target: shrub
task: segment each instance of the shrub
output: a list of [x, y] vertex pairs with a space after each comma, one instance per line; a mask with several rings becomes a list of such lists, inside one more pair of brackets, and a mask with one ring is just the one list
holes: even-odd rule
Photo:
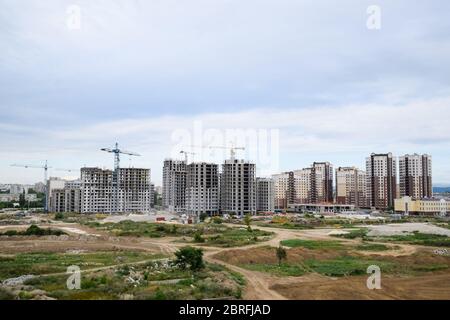
[[215, 224], [222, 224], [223, 221], [221, 217], [216, 216], [212, 218], [212, 222]]
[[64, 218], [64, 214], [60, 212], [59, 212], [55, 214], [54, 219], [57, 220], [63, 220]]
[[196, 232], [194, 235], [194, 242], [199, 243], [204, 243], [205, 241], [205, 240], [202, 236], [200, 232]]
[[182, 269], [186, 269], [188, 268], [193, 271], [196, 271], [204, 268], [203, 255], [203, 250], [199, 249], [188, 246], [180, 249], [175, 253], [176, 258], [175, 263]]

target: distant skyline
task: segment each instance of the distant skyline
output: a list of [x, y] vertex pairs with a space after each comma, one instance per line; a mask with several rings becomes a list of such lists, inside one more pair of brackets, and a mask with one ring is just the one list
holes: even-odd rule
[[[381, 0], [376, 3], [381, 9], [381, 30], [368, 30], [366, 8], [374, 2], [362, 0], [327, 1], [273, 0], [184, 0], [36, 1], [0, 0], [0, 183], [34, 183], [43, 180], [43, 170], [10, 167], [12, 163], [39, 165], [46, 160], [55, 168], [79, 169], [82, 165], [113, 168], [113, 156], [99, 149], [113, 146], [116, 141], [125, 149], [138, 152], [143, 156], [135, 159], [122, 158], [122, 165], [151, 168], [154, 182], [161, 185], [163, 158], [170, 157], [176, 142], [172, 140], [173, 132], [180, 129], [193, 130], [195, 121], [201, 121], [205, 129], [225, 130], [234, 128], [279, 129], [279, 172], [308, 167], [313, 161], [329, 161], [335, 166], [356, 166], [365, 170], [365, 157], [373, 153], [392, 152], [396, 157], [408, 153], [427, 153], [433, 156], [433, 184], [450, 186], [450, 21], [447, 16], [450, 9], [450, 2], [439, 0], [418, 2]], [[67, 28], [67, 7], [77, 5], [81, 10], [80, 30]], [[50, 171], [49, 176], [65, 174]]]

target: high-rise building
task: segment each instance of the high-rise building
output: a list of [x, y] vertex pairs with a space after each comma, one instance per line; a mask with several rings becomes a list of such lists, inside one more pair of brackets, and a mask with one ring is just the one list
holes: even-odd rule
[[290, 177], [290, 173], [288, 172], [283, 172], [285, 173], [276, 174], [272, 175], [272, 179], [274, 183], [274, 192], [275, 200], [274, 205], [275, 209], [286, 209], [288, 204], [288, 194]]
[[233, 215], [256, 214], [256, 193], [255, 164], [244, 161], [244, 160], [231, 159], [226, 161], [222, 166], [222, 170], [220, 186], [221, 190], [221, 208], [223, 213]]
[[311, 203], [333, 203], [333, 169], [332, 165], [328, 162], [314, 162], [311, 168], [312, 172], [311, 183]]
[[115, 180], [113, 171], [96, 168], [81, 168], [81, 213], [94, 213], [98, 212], [103, 213], [138, 212], [149, 212], [153, 203], [153, 196], [150, 178], [150, 169], [130, 168], [119, 168], [119, 185], [117, 186]]
[[185, 210], [186, 188], [186, 170], [187, 165], [186, 161], [168, 159], [164, 161], [163, 171], [163, 175], [162, 198], [163, 206], [169, 210], [175, 212], [182, 212]]
[[274, 181], [269, 178], [256, 178], [256, 206], [257, 211], [262, 212], [273, 212], [275, 205], [275, 198]]
[[47, 208], [51, 208], [53, 199], [52, 198], [53, 194], [53, 190], [58, 189], [64, 189], [65, 185], [67, 181], [63, 179], [56, 177], [50, 177], [47, 181], [47, 193], [48, 195], [46, 200], [47, 202]]
[[307, 203], [313, 203], [313, 197], [312, 180], [314, 179], [313, 172], [312, 168], [306, 168], [302, 169], [293, 171], [290, 175], [291, 177], [290, 188], [293, 188], [289, 192], [291, 195], [289, 202], [289, 204]]
[[81, 187], [82, 185], [80, 180], [76, 180], [74, 181], [66, 181], [64, 188], [60, 189], [53, 189], [50, 195], [51, 203], [49, 207], [51, 212], [75, 212], [80, 213], [82, 208]]
[[311, 167], [278, 174], [272, 176], [275, 186], [275, 207], [278, 209], [287, 208], [289, 204], [320, 203], [333, 203], [333, 191], [332, 187], [333, 183], [333, 166], [328, 162], [314, 162]]
[[391, 153], [383, 154], [377, 154], [373, 153], [368, 157], [366, 159], [366, 195], [369, 208], [372, 207], [379, 209], [386, 209], [393, 208], [394, 204], [394, 200], [396, 197], [396, 160]]
[[199, 216], [203, 213], [211, 216], [219, 214], [219, 172], [217, 164], [201, 162], [199, 163], [192, 163], [187, 166], [185, 200], [186, 212], [191, 215]]
[[336, 204], [346, 204], [355, 205], [355, 207], [367, 207], [366, 194], [366, 176], [365, 172], [358, 169], [354, 167], [339, 167], [336, 171]]
[[399, 157], [399, 196], [401, 197], [408, 196], [414, 199], [419, 199], [430, 198], [433, 196], [432, 187], [432, 160], [430, 155], [425, 154], [421, 155], [418, 154], [408, 155], [409, 154]]

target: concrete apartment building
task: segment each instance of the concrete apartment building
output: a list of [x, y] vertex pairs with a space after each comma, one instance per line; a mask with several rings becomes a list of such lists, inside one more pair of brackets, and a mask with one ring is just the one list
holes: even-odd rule
[[53, 199], [52, 198], [53, 194], [53, 190], [57, 190], [64, 189], [65, 185], [67, 181], [63, 179], [56, 177], [50, 177], [47, 181], [47, 188], [48, 192], [47, 203], [47, 208], [51, 209], [52, 207], [52, 203]]
[[272, 175], [274, 181], [275, 195], [275, 209], [284, 209], [288, 208], [289, 204], [299, 204], [306, 203], [310, 204], [317, 203], [333, 203], [333, 166], [328, 162], [314, 162], [311, 167], [293, 171]]
[[275, 208], [275, 192], [274, 181], [269, 178], [256, 178], [256, 210], [259, 212], [273, 212]]
[[272, 175], [272, 179], [274, 184], [274, 205], [275, 209], [286, 209], [288, 204], [288, 190], [292, 190], [294, 188], [289, 188], [290, 178], [290, 173], [288, 172], [283, 172], [285, 173], [276, 174]]
[[369, 157], [366, 158], [366, 194], [368, 206], [379, 209], [386, 209], [394, 207], [394, 200], [396, 197], [396, 160], [391, 153], [379, 154], [372, 153]]
[[63, 189], [53, 189], [50, 195], [51, 202], [49, 207], [51, 212], [81, 212], [82, 202], [81, 193], [82, 187], [81, 180], [77, 180], [73, 181], [66, 181]]
[[311, 203], [333, 203], [333, 169], [332, 165], [328, 162], [314, 162], [311, 168]]
[[149, 212], [153, 204], [153, 187], [150, 181], [150, 169], [130, 168], [119, 168], [117, 184], [114, 171], [97, 168], [81, 168], [81, 176], [80, 180], [74, 181], [57, 181], [63, 188], [53, 188], [50, 193], [50, 209], [54, 212], [104, 213], [118, 213]]
[[256, 180], [255, 176], [256, 172], [255, 164], [244, 161], [244, 160], [231, 159], [226, 161], [222, 166], [222, 171], [220, 185], [221, 191], [221, 210], [223, 214], [237, 215], [256, 214]]
[[200, 216], [200, 214], [206, 214], [210, 216], [219, 214], [219, 168], [217, 164], [201, 162], [199, 163], [192, 163], [187, 166], [185, 198], [186, 213], [190, 215]]
[[163, 167], [163, 174], [162, 197], [162, 205], [170, 211], [175, 212], [183, 212], [186, 208], [185, 204], [186, 194], [185, 195], [186, 187], [186, 175], [187, 165], [186, 161], [179, 160], [165, 159]]
[[408, 155], [409, 154], [399, 157], [399, 196], [402, 197], [408, 196], [417, 199], [432, 198], [433, 194], [432, 187], [432, 160], [430, 155], [425, 154], [421, 155], [418, 154]]
[[336, 204], [350, 204], [360, 208], [367, 207], [366, 194], [366, 173], [363, 171], [355, 167], [339, 167], [336, 171]]

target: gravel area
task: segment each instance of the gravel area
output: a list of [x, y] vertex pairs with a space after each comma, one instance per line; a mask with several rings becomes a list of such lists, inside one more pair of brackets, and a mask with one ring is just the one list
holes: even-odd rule
[[432, 224], [426, 223], [400, 223], [396, 224], [375, 225], [368, 226], [369, 230], [368, 236], [383, 236], [402, 235], [411, 233], [417, 231], [421, 233], [434, 234], [445, 235], [450, 237], [450, 230], [436, 226]]

